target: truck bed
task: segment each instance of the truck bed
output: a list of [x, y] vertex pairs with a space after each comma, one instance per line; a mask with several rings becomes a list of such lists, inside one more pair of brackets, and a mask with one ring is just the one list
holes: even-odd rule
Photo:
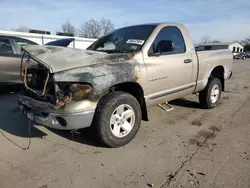
[[220, 50], [214, 50], [202, 51], [198, 51], [196, 52], [198, 59], [199, 62], [197, 70], [198, 72], [197, 82], [197, 86], [195, 92], [196, 92], [200, 91], [204, 89], [207, 83], [209, 77], [215, 66], [216, 67], [223, 67], [224, 71], [224, 75], [231, 73], [230, 70], [232, 70], [233, 61], [232, 52], [227, 49], [224, 49]]

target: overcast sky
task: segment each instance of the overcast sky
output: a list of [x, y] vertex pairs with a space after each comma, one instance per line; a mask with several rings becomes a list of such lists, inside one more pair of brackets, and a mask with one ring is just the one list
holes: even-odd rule
[[68, 20], [74, 25], [78, 27], [87, 20], [92, 18], [95, 19], [108, 18], [112, 20], [116, 28], [126, 25], [155, 22], [178, 22], [186, 25], [194, 41], [198, 43], [202, 36], [210, 36], [212, 40], [230, 41], [243, 39], [250, 36], [250, 0], [109, 0], [107, 1], [101, 0], [20, 0], [0, 0], [0, 10], [1, 14], [0, 19], [1, 24], [0, 29], [5, 30], [17, 27], [20, 25], [24, 25], [34, 29], [48, 30], [54, 33], [59, 28], [61, 24]]

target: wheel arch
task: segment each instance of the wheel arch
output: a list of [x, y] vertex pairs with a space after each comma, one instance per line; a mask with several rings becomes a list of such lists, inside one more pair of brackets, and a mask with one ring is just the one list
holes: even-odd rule
[[217, 78], [221, 81], [222, 87], [222, 91], [226, 90], [225, 89], [225, 82], [224, 75], [225, 71], [224, 67], [220, 65], [220, 66], [215, 67], [212, 71], [209, 78], [213, 78], [211, 77]]
[[148, 121], [148, 113], [147, 108], [146, 101], [144, 97], [144, 93], [143, 89], [140, 84], [139, 84], [135, 82], [124, 82], [126, 83], [121, 83], [114, 85], [113, 86], [109, 88], [109, 92], [117, 91], [121, 91], [126, 92], [130, 94], [136, 98], [139, 103], [141, 107], [142, 113], [142, 118], [143, 120]]

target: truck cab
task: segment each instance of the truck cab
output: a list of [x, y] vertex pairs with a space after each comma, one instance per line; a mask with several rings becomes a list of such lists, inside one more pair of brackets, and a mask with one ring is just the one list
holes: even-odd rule
[[187, 31], [184, 26], [177, 24], [168, 23], [158, 25], [152, 34], [148, 39], [142, 49], [143, 58], [147, 71], [147, 97], [149, 101], [149, 106], [153, 106], [161, 103], [165, 101], [170, 101], [181, 96], [192, 93], [196, 85], [196, 81], [198, 66], [198, 60], [193, 44], [189, 35]]

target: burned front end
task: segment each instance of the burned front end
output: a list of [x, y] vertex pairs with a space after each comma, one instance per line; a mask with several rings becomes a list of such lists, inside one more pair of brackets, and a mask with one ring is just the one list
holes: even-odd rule
[[50, 106], [55, 108], [56, 104], [55, 85], [54, 79], [53, 78], [53, 74], [51, 74], [49, 69], [42, 64], [37, 62], [37, 61], [30, 56], [26, 55], [23, 56], [27, 58], [22, 59], [20, 71], [21, 75], [21, 80], [23, 81], [25, 89], [22, 92], [22, 94], [30, 97], [36, 100], [50, 103]]
[[33, 120], [38, 124], [44, 125], [52, 128], [69, 130], [82, 128], [90, 126], [92, 122], [98, 102], [104, 95], [114, 90], [114, 86], [118, 86], [124, 83], [137, 82], [139, 73], [139, 63], [133, 59], [134, 54], [111, 54], [100, 52], [76, 49], [42, 45], [32, 45], [23, 47], [24, 51], [20, 69], [21, 78], [24, 85], [24, 89], [19, 96], [19, 104], [25, 116]]
[[20, 93], [18, 103], [24, 115], [38, 124], [53, 128], [69, 130], [82, 128], [90, 126], [95, 112], [96, 104], [88, 100], [87, 100], [93, 89], [91, 85], [72, 82], [56, 82], [54, 73], [50, 66], [29, 54], [30, 53], [25, 52], [21, 61], [20, 72], [21, 79], [24, 85], [24, 89]]

